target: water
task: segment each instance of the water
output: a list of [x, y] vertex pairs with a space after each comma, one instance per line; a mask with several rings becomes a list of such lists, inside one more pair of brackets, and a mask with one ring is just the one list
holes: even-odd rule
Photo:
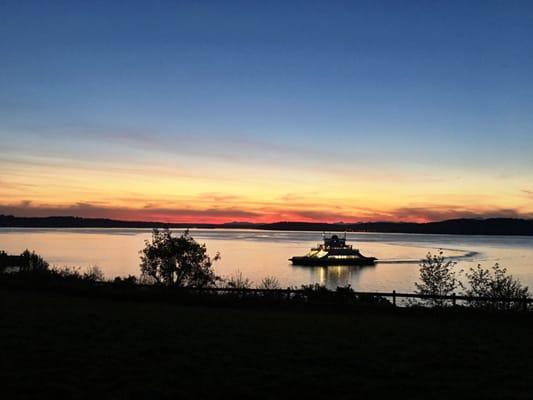
[[[242, 230], [193, 230], [191, 235], [200, 242], [206, 244], [210, 254], [221, 253], [222, 259], [214, 265], [218, 275], [228, 276], [238, 271], [255, 283], [259, 283], [265, 276], [275, 276], [283, 286], [319, 283], [332, 288], [349, 284], [356, 290], [403, 291], [412, 291], [418, 276], [418, 261], [430, 251], [434, 253], [442, 249], [446, 255], [458, 261], [458, 269], [467, 269], [478, 264], [489, 267], [498, 262], [525, 284], [533, 288], [533, 237], [440, 235], [395, 234], [371, 233], [347, 233], [348, 242], [359, 248], [364, 255], [377, 257], [381, 262], [372, 267], [293, 267], [287, 259], [294, 255], [303, 255], [321, 240], [321, 232], [301, 232]], [[108, 277], [139, 275], [139, 252], [151, 235], [150, 230], [140, 229], [46, 229], [0, 228], [0, 248], [10, 253], [17, 254], [28, 248], [40, 254], [52, 265], [85, 267], [97, 264]]]

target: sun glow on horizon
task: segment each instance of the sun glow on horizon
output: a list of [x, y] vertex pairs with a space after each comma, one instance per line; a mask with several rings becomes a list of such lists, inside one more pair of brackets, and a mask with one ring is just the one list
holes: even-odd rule
[[236, 221], [253, 222], [299, 221], [322, 222], [410, 221], [423, 222], [461, 217], [531, 217], [533, 210], [530, 193], [520, 188], [528, 185], [524, 178], [506, 179], [490, 178], [472, 171], [456, 176], [453, 171], [441, 171], [436, 168], [421, 169], [402, 167], [393, 169], [385, 165], [361, 166], [346, 163], [344, 170], [333, 165], [293, 165], [279, 161], [276, 165], [240, 160], [221, 161], [216, 159], [198, 161], [181, 154], [171, 157], [154, 150], [145, 153], [142, 163], [128, 161], [128, 155], [133, 159], [138, 149], [121, 148], [125, 160], [102, 159], [93, 161], [64, 157], [42, 156], [31, 158], [24, 156], [0, 159], [2, 169], [0, 214], [31, 216], [70, 215], [84, 217], [99, 217], [128, 220], [172, 222], [219, 223]]

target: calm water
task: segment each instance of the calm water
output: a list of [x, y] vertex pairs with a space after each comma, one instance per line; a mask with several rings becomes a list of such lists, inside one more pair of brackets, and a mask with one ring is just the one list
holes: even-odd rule
[[[508, 268], [509, 272], [526, 284], [533, 288], [533, 237], [433, 235], [359, 233], [347, 234], [349, 242], [359, 248], [363, 254], [376, 257], [383, 262], [371, 267], [294, 267], [286, 260], [293, 255], [301, 255], [321, 240], [321, 232], [289, 232], [217, 229], [213, 230], [191, 230], [193, 237], [199, 241], [206, 244], [210, 254], [220, 251], [222, 258], [214, 267], [219, 275], [228, 276], [238, 271], [256, 283], [266, 276], [275, 276], [284, 285], [298, 285], [318, 282], [332, 288], [349, 284], [356, 290], [386, 290], [411, 291], [418, 274], [418, 262], [428, 251], [435, 252], [442, 248], [447, 256], [454, 257], [459, 263], [459, 268], [467, 269], [480, 263], [487, 268], [497, 262]], [[10, 253], [19, 253], [26, 248], [33, 249], [54, 265], [82, 266], [98, 265], [108, 277], [139, 274], [139, 252], [143, 247], [145, 240], [150, 238], [150, 231], [139, 229], [22, 229], [0, 228], [0, 248]]]

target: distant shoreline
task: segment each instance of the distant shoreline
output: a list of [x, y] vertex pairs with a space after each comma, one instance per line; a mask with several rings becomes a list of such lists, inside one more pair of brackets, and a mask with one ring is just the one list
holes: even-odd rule
[[256, 223], [236, 222], [217, 224], [195, 223], [175, 223], [115, 220], [99, 218], [86, 218], [67, 216], [39, 217], [21, 217], [0, 215], [0, 228], [142, 228], [146, 229], [157, 228], [190, 228], [213, 229], [217, 228], [230, 229], [248, 229], [290, 231], [319, 231], [391, 233], [441, 234], [533, 236], [533, 219], [500, 218], [478, 219], [457, 219], [424, 223], [396, 222], [327, 223], [295, 222]]

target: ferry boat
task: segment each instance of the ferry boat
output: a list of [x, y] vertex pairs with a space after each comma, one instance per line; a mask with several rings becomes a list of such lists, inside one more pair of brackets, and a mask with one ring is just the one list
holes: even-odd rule
[[329, 237], [323, 235], [323, 244], [319, 244], [316, 248], [312, 248], [305, 256], [295, 256], [289, 259], [294, 265], [351, 265], [355, 266], [374, 265], [377, 259], [374, 257], [367, 257], [362, 255], [358, 249], [346, 244], [346, 233], [343, 238], [335, 234]]

